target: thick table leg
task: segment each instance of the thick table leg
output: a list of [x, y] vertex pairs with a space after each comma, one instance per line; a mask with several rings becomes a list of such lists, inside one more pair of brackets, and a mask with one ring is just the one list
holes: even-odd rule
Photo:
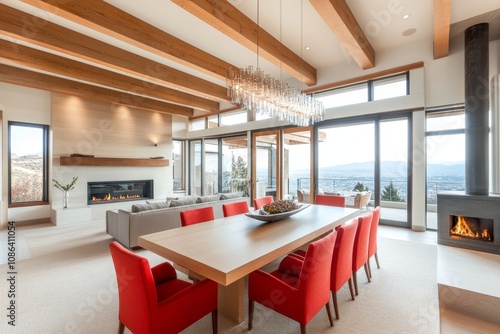
[[244, 321], [244, 284], [245, 280], [243, 278], [227, 286], [219, 285], [218, 292], [218, 307], [219, 313], [239, 324]]

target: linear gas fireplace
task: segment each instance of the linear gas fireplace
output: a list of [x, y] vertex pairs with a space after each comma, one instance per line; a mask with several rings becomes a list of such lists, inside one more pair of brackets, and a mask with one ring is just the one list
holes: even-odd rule
[[152, 199], [154, 194], [153, 189], [153, 180], [133, 180], [129, 181], [112, 181], [88, 182], [88, 205], [101, 204], [115, 202], [139, 200]]

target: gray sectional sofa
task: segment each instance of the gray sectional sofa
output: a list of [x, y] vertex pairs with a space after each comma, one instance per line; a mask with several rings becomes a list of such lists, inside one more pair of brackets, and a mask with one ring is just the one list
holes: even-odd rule
[[167, 198], [166, 201], [152, 201], [141, 204], [133, 204], [131, 210], [108, 210], [106, 213], [106, 232], [123, 245], [129, 248], [138, 248], [138, 237], [143, 235], [174, 228], [181, 227], [180, 216], [181, 211], [210, 206], [214, 208], [214, 215], [216, 219], [223, 217], [222, 204], [245, 201], [250, 205], [250, 199], [247, 197], [242, 197], [240, 193], [231, 193], [229, 194], [219, 194], [207, 196], [194, 196], [175, 198]]

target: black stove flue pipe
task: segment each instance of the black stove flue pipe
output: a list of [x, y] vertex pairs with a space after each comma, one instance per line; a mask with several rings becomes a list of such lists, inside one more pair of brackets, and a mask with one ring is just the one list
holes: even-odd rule
[[465, 30], [465, 124], [465, 193], [471, 195], [489, 195], [489, 187], [489, 50], [488, 23], [481, 23], [470, 27]]

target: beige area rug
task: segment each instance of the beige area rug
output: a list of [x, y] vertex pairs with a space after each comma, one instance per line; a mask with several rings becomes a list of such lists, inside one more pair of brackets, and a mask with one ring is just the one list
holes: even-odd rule
[[[117, 333], [117, 293], [116, 280], [108, 248], [111, 239], [104, 231], [103, 222], [68, 226], [58, 226], [46, 225], [18, 228], [16, 234], [18, 247], [16, 298], [16, 327], [7, 325], [7, 267], [3, 258], [0, 270], [3, 277], [0, 282], [1, 295], [0, 302], [1, 315], [0, 333]], [[436, 275], [436, 246], [408, 241], [385, 238], [379, 238], [379, 256], [382, 268], [378, 270], [372, 261], [373, 280], [368, 284], [363, 269], [358, 273], [360, 294], [354, 302], [350, 300], [347, 286], [339, 292], [340, 319], [335, 321], [333, 328], [329, 327], [326, 311], [321, 311], [307, 327], [309, 333], [438, 333], [439, 323]], [[299, 324], [256, 303], [253, 333], [300, 333]], [[221, 316], [219, 320], [219, 333], [247, 333], [247, 319], [238, 326]], [[207, 316], [183, 332], [188, 333], [211, 333], [211, 316]], [[153, 265], [160, 263], [163, 259], [145, 250], [139, 250], [139, 254], [147, 257]], [[1, 230], [0, 235], [1, 255], [6, 253], [6, 230]]]

